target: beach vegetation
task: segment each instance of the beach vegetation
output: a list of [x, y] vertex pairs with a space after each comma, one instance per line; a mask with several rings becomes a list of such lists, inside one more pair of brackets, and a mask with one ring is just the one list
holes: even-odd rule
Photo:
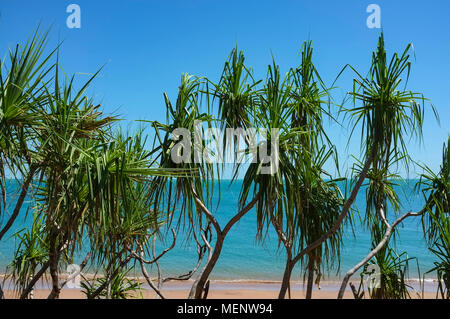
[[[166, 281], [194, 279], [188, 297], [198, 299], [207, 298], [211, 283], [210, 277], [220, 257], [230, 231], [246, 214], [256, 214], [256, 240], [262, 244], [272, 227], [287, 255], [278, 298], [290, 297], [290, 283], [293, 270], [299, 263], [303, 279], [307, 282], [306, 297], [311, 299], [314, 282], [319, 285], [324, 273], [334, 264], [339, 266], [345, 225], [353, 226], [356, 195], [363, 196], [366, 202], [362, 225], [371, 232], [371, 246], [367, 256], [345, 273], [338, 298], [342, 298], [351, 277], [362, 268], [362, 277], [370, 276], [374, 265], [381, 271], [379, 285], [368, 289], [369, 298], [402, 299], [411, 297], [407, 280], [408, 263], [412, 260], [406, 253], [397, 254], [395, 249], [396, 229], [407, 217], [422, 217], [423, 230], [431, 251], [438, 259], [433, 269], [438, 275], [440, 297], [449, 298], [450, 225], [449, 220], [449, 147], [444, 145], [442, 167], [437, 175], [426, 166], [416, 189], [424, 194], [424, 206], [420, 211], [401, 214], [402, 207], [395, 189], [403, 182], [399, 175], [399, 167], [408, 168], [416, 163], [409, 156], [407, 147], [410, 136], [421, 140], [426, 108], [430, 103], [422, 94], [406, 89], [411, 70], [412, 45], [388, 58], [382, 32], [379, 37], [367, 75], [363, 76], [354, 66], [346, 65], [337, 76], [350, 69], [354, 75], [352, 89], [340, 105], [331, 98], [332, 86], [325, 85], [314, 63], [312, 41], [304, 42], [300, 48], [300, 64], [283, 74], [274, 57], [267, 67], [265, 79], [256, 79], [253, 70], [246, 65], [244, 53], [235, 46], [226, 60], [218, 80], [182, 73], [175, 100], [163, 93], [163, 102], [166, 109], [166, 121], [140, 121], [140, 129], [123, 132], [118, 116], [105, 114], [87, 91], [102, 69], [90, 75], [85, 81], [66, 75], [61, 66], [58, 47], [46, 54], [47, 34], [37, 30], [24, 46], [17, 45], [0, 65], [0, 241], [6, 235], [23, 211], [27, 197], [33, 204], [33, 222], [31, 228], [15, 233], [18, 243], [8, 276], [21, 298], [30, 298], [37, 282], [48, 273], [51, 285], [50, 299], [58, 298], [66, 282], [61, 277], [64, 267], [73, 262], [79, 252], [85, 254], [81, 267], [96, 268], [94, 278], [82, 282], [83, 291], [87, 298], [123, 299], [141, 296], [141, 283], [130, 276], [138, 265], [146, 281], [159, 297], [164, 298], [162, 286]], [[361, 150], [349, 179], [340, 176], [337, 150], [322, 124], [325, 119], [338, 123], [350, 123], [351, 137], [359, 130]], [[180, 232], [197, 246], [198, 258], [195, 268], [180, 276], [164, 277], [158, 261], [175, 246]], [[231, 153], [236, 158], [256, 158], [233, 163], [231, 185], [242, 175], [241, 189], [236, 199], [236, 212], [224, 222], [216, 216], [222, 193], [220, 183], [227, 168], [224, 162], [214, 163], [206, 154], [225, 157]], [[199, 135], [217, 126], [234, 132], [217, 148]], [[19, 184], [12, 212], [8, 211], [10, 198], [7, 173]], [[173, 242], [157, 256], [155, 247], [157, 239], [170, 237]], [[155, 265], [158, 273], [155, 284], [148, 271], [148, 265]], [[339, 176], [335, 178], [324, 168], [331, 163]], [[260, 133], [264, 138], [256, 141], [246, 132]], [[355, 297], [360, 297], [365, 284], [362, 280]], [[145, 134], [150, 128], [152, 139]]]

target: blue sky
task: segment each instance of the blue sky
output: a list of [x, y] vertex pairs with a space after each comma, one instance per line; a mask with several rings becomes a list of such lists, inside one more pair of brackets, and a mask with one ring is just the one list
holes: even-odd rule
[[[245, 53], [247, 65], [254, 69], [256, 78], [264, 78], [272, 53], [283, 72], [298, 64], [300, 44], [310, 38], [314, 45], [315, 63], [325, 82], [330, 85], [344, 65], [349, 63], [364, 74], [368, 69], [371, 53], [375, 48], [380, 29], [370, 29], [366, 26], [367, 6], [373, 2], [379, 5], [388, 54], [397, 51], [402, 51], [409, 42], [413, 43], [416, 55], [408, 88], [414, 91], [421, 92], [433, 102], [441, 117], [440, 127], [434, 119], [431, 111], [427, 112], [424, 128], [424, 143], [420, 145], [414, 140], [409, 144], [410, 156], [437, 171], [441, 160], [442, 145], [450, 131], [450, 5], [450, 1], [361, 1], [357, 0], [339, 1], [301, 0], [279, 1], [226, 1], [206, 0], [162, 1], [139, 0], [117, 1], [43, 1], [0, 0], [0, 55], [4, 55], [8, 47], [24, 42], [39, 23], [44, 29], [51, 26], [51, 45], [64, 40], [61, 52], [62, 64], [67, 73], [79, 73], [82, 78], [106, 65], [89, 91], [107, 112], [116, 112], [128, 121], [141, 119], [164, 120], [165, 112], [162, 93], [166, 92], [174, 99], [182, 72], [186, 72], [216, 80], [231, 49], [237, 44]], [[352, 139], [347, 149], [348, 128], [330, 124], [327, 128], [330, 136], [338, 148], [343, 170], [351, 163], [350, 155], [359, 155], [359, 133]], [[81, 7], [81, 29], [68, 29], [66, 7], [73, 2]], [[352, 87], [352, 75], [349, 71], [338, 81], [334, 96], [339, 98]]]

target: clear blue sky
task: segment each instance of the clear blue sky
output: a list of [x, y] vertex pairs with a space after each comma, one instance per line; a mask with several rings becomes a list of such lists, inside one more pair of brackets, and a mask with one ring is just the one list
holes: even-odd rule
[[[105, 63], [105, 67], [90, 91], [107, 112], [117, 112], [126, 120], [145, 119], [165, 120], [165, 110], [162, 94], [165, 90], [174, 99], [182, 71], [218, 80], [225, 59], [236, 43], [244, 51], [248, 65], [254, 69], [257, 77], [264, 77], [272, 53], [283, 71], [298, 64], [299, 47], [304, 40], [313, 39], [315, 51], [315, 63], [327, 84], [331, 84], [343, 66], [349, 62], [364, 74], [367, 70], [372, 52], [375, 48], [380, 29], [370, 29], [365, 25], [368, 14], [365, 9], [371, 2], [381, 6], [381, 20], [389, 53], [400, 51], [411, 41], [414, 45], [416, 56], [409, 84], [411, 90], [421, 92], [431, 99], [441, 116], [441, 126], [437, 125], [431, 112], [427, 112], [424, 130], [424, 144], [410, 143], [410, 156], [437, 170], [441, 160], [442, 145], [449, 133], [450, 109], [450, 1], [361, 1], [357, 0], [339, 1], [302, 0], [270, 1], [220, 1], [214, 0], [152, 1], [148, 0], [104, 1], [61, 0], [43, 1], [0, 0], [0, 55], [18, 42], [23, 43], [40, 22], [44, 29], [52, 25], [51, 34], [52, 45], [64, 39], [61, 53], [63, 66], [68, 73], [92, 73]], [[359, 135], [346, 148], [349, 131], [330, 124], [329, 133], [338, 148], [344, 170], [350, 154], [359, 155]], [[73, 2], [81, 7], [81, 29], [66, 28], [66, 7]], [[335, 91], [336, 97], [351, 89], [351, 73], [337, 82], [340, 88]]]

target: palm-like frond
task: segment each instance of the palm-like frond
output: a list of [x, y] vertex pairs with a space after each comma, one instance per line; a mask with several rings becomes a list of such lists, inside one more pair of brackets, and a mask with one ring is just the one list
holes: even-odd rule
[[218, 108], [219, 118], [222, 122], [222, 128], [226, 127], [231, 128], [248, 128], [252, 121], [251, 116], [257, 104], [258, 93], [257, 86], [262, 81], [255, 81], [251, 74], [251, 70], [246, 67], [244, 63], [245, 59], [243, 52], [234, 47], [224, 66], [223, 72], [218, 84], [214, 88], [213, 97], [218, 99]]
[[[389, 160], [389, 156], [393, 155], [401, 157], [407, 165], [408, 156], [405, 140], [405, 136], [422, 136], [422, 129], [424, 118], [424, 107], [427, 100], [422, 94], [410, 91], [405, 89], [410, 74], [411, 64], [410, 59], [411, 43], [407, 46], [401, 55], [394, 53], [390, 61], [388, 61], [384, 43], [384, 37], [382, 33], [379, 38], [377, 49], [372, 55], [372, 61], [368, 77], [363, 77], [352, 67], [357, 76], [354, 80], [353, 91], [349, 93], [352, 97], [355, 104], [358, 100], [362, 105], [342, 110], [349, 114], [354, 121], [353, 131], [360, 123], [362, 128], [361, 141], [367, 155], [375, 148], [374, 158], [383, 159], [385, 165]], [[405, 88], [401, 87], [403, 79]]]
[[11, 279], [15, 288], [20, 295], [22, 292], [28, 285], [35, 274], [38, 267], [42, 267], [48, 260], [48, 243], [46, 239], [44, 216], [39, 217], [35, 212], [30, 229], [24, 229], [12, 235], [17, 238], [19, 243], [15, 251], [13, 259], [7, 268], [7, 275], [4, 279]]
[[422, 192], [426, 201], [427, 208], [430, 213], [422, 216], [422, 221], [424, 232], [429, 243], [433, 242], [438, 234], [438, 231], [435, 226], [434, 218], [441, 215], [436, 215], [433, 217], [432, 213], [437, 214], [441, 209], [446, 215], [450, 214], [450, 137], [449, 137], [446, 145], [444, 142], [442, 157], [442, 163], [438, 174], [434, 173], [428, 166], [421, 166], [425, 172], [421, 176], [419, 181], [416, 186], [416, 189], [421, 189]]
[[[190, 233], [195, 225], [202, 225], [202, 212], [195, 213], [195, 197], [200, 198], [203, 202], [211, 204], [212, 193], [215, 177], [219, 167], [205, 160], [203, 155], [206, 144], [201, 135], [204, 123], [210, 127], [214, 117], [200, 111], [201, 79], [183, 73], [175, 106], [172, 104], [168, 96], [164, 94], [167, 111], [167, 124], [156, 122], [150, 122], [155, 131], [155, 145], [152, 154], [158, 166], [164, 169], [180, 170], [188, 173], [183, 177], [175, 178], [164, 176], [155, 177], [152, 181], [151, 191], [152, 195], [149, 199], [155, 210], [166, 209], [169, 223], [172, 219], [175, 208], [180, 208], [180, 217], [177, 222], [178, 227], [183, 223], [187, 223]], [[172, 158], [172, 152], [182, 152], [175, 147], [179, 141], [175, 140], [173, 133], [178, 128], [186, 129], [191, 142], [186, 144], [187, 148], [182, 151], [187, 152], [189, 161], [174, 162]]]

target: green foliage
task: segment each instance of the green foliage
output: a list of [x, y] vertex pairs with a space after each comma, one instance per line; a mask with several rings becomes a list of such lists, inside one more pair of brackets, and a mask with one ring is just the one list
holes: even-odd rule
[[[424, 116], [424, 105], [426, 101], [422, 94], [406, 90], [406, 86], [410, 74], [411, 64], [410, 58], [411, 44], [407, 46], [401, 55], [394, 53], [390, 61], [388, 61], [384, 43], [384, 37], [382, 33], [379, 38], [377, 49], [372, 55], [372, 63], [367, 77], [362, 76], [352, 67], [357, 76], [354, 80], [353, 91], [349, 93], [353, 100], [354, 104], [358, 101], [363, 105], [343, 109], [354, 121], [353, 131], [360, 123], [362, 128], [361, 144], [365, 149], [367, 156], [375, 149], [374, 160], [375, 166], [382, 165], [387, 165], [390, 155], [398, 159], [402, 158], [407, 166], [408, 154], [405, 142], [405, 136], [417, 136], [421, 139]], [[405, 89], [400, 86], [403, 80]]]
[[447, 212], [445, 214], [439, 206], [437, 208], [438, 212], [430, 212], [430, 216], [434, 224], [433, 228], [435, 229], [436, 233], [434, 237], [435, 238], [429, 250], [439, 259], [434, 264], [435, 266], [427, 273], [436, 272], [438, 281], [438, 293], [442, 299], [450, 299], [450, 218]]
[[[245, 169], [244, 179], [238, 201], [239, 209], [243, 209], [251, 198], [256, 198], [257, 238], [262, 240], [272, 221], [276, 221], [286, 236], [289, 249], [297, 253], [329, 232], [339, 220], [344, 200], [336, 180], [324, 180], [330, 176], [323, 168], [332, 159], [338, 167], [336, 150], [323, 128], [324, 114], [333, 121], [330, 95], [313, 62], [312, 41], [302, 44], [300, 65], [283, 75], [274, 59], [268, 67], [265, 80], [254, 80], [251, 69], [246, 66], [243, 52], [234, 47], [225, 63], [218, 83], [183, 73], [175, 104], [164, 94], [167, 117], [165, 124], [154, 121], [149, 122], [155, 133], [152, 149], [147, 150], [147, 138], [142, 131], [124, 133], [114, 127], [116, 117], [105, 116], [86, 93], [99, 71], [82, 83], [79, 90], [74, 77], [63, 77], [58, 58], [51, 61], [58, 48], [46, 55], [44, 51], [48, 36], [37, 31], [23, 48], [18, 45], [9, 55], [9, 60], [0, 62], [0, 215], [6, 208], [5, 171], [10, 171], [16, 176], [40, 176], [32, 195], [37, 204], [32, 228], [16, 235], [20, 242], [10, 267], [17, 291], [24, 290], [39, 266], [49, 261], [53, 283], [61, 258], [70, 258], [89, 241], [92, 264], [105, 267], [105, 277], [83, 282], [84, 292], [88, 298], [104, 297], [119, 299], [133, 297], [141, 284], [126, 277], [132, 252], [149, 252], [150, 242], [163, 224], [172, 222], [176, 211], [180, 212], [177, 226], [187, 222], [189, 235], [203, 228], [205, 218], [198, 201], [212, 207], [213, 190], [223, 171], [224, 165], [215, 165], [195, 152], [188, 153], [190, 162], [173, 162], [171, 152], [181, 152], [174, 129], [186, 128], [195, 151], [206, 149], [213, 155], [214, 151], [197, 133], [218, 123], [223, 128], [255, 129], [266, 138], [254, 144], [244, 135], [244, 155], [252, 155], [256, 149], [257, 160], [246, 165], [233, 165], [233, 181]], [[401, 82], [409, 77], [411, 44], [407, 46], [402, 55], [395, 54], [388, 61], [382, 33], [368, 75], [364, 78], [352, 67], [357, 76], [353, 83], [353, 108], [342, 108], [353, 120], [353, 130], [361, 124], [364, 156], [372, 161], [368, 174], [366, 224], [371, 228], [374, 247], [386, 229], [388, 204], [397, 213], [401, 207], [395, 189], [398, 177], [393, 168], [401, 163], [409, 164], [404, 136], [421, 135], [426, 98], [401, 86]], [[429, 213], [424, 225], [432, 250], [440, 259], [435, 268], [440, 279], [440, 293], [448, 297], [449, 251], [449, 148], [444, 146], [442, 171], [436, 175], [428, 169], [421, 179]], [[409, 298], [406, 276], [409, 258], [404, 254], [398, 255], [387, 245], [372, 260], [382, 271], [381, 287], [370, 292], [372, 298]], [[308, 254], [318, 272], [328, 262], [339, 261], [342, 244], [342, 226], [334, 235]], [[234, 153], [242, 153], [238, 146], [239, 135], [226, 140], [221, 151], [224, 157], [230, 144], [234, 142]], [[276, 162], [270, 174], [260, 174], [268, 163], [263, 161], [275, 156]], [[355, 172], [361, 176], [364, 164], [355, 166]], [[104, 286], [99, 295], [94, 295]]]
[[17, 238], [18, 242], [17, 248], [15, 250], [13, 259], [6, 269], [8, 274], [5, 279], [11, 279], [14, 284], [16, 291], [20, 294], [28, 285], [38, 269], [38, 267], [42, 267], [48, 260], [48, 247], [46, 239], [46, 235], [44, 221], [43, 217], [39, 217], [34, 212], [32, 224], [30, 229], [24, 229], [12, 235]]
[[245, 59], [243, 52], [238, 50], [236, 46], [232, 51], [224, 66], [222, 75], [217, 85], [213, 84], [214, 90], [212, 94], [214, 98], [218, 98], [218, 117], [222, 122], [222, 128], [226, 127], [231, 128], [246, 128], [251, 127], [252, 117], [253, 112], [257, 109], [258, 103], [258, 84], [262, 81], [255, 81], [251, 74], [251, 70], [246, 67], [244, 63]]
[[82, 291], [88, 299], [98, 298], [97, 299], [105, 298], [110, 299], [125, 299], [134, 298], [138, 297], [143, 298], [141, 290], [141, 283], [134, 279], [126, 277], [130, 270], [119, 272], [111, 281], [108, 288], [103, 289], [99, 296], [94, 297], [93, 294], [105, 281], [106, 273], [104, 277], [94, 279], [93, 281], [88, 281], [86, 280], [81, 282]]
[[407, 299], [411, 298], [409, 290], [413, 288], [407, 283], [407, 278], [409, 262], [415, 258], [408, 258], [406, 252], [398, 254], [391, 247], [387, 246], [378, 253], [370, 263], [365, 265], [363, 272], [361, 274], [361, 285], [364, 285], [364, 282], [369, 276], [374, 275], [372, 271], [368, 271], [370, 265], [377, 265], [380, 269], [378, 286], [372, 287], [368, 287], [368, 291], [370, 299]]
[[426, 203], [426, 212], [422, 217], [422, 225], [430, 250], [438, 259], [434, 264], [435, 266], [427, 273], [436, 272], [438, 279], [438, 294], [444, 299], [450, 299], [450, 214], [450, 136], [447, 143], [443, 145], [442, 162], [439, 173], [434, 173], [431, 169], [426, 166], [422, 166], [425, 172], [421, 177], [416, 187], [422, 190]]
[[441, 216], [448, 218], [450, 211], [450, 136], [447, 142], [443, 147], [442, 163], [438, 174], [434, 173], [431, 169], [426, 166], [420, 166], [425, 170], [416, 186], [417, 189], [421, 189], [427, 204], [426, 208], [429, 213], [423, 215], [422, 220], [423, 230], [430, 245], [436, 240], [440, 233], [437, 226], [435, 219]]
[[[188, 233], [192, 232], [196, 226], [202, 225], [202, 214], [194, 212], [195, 206], [194, 196], [198, 196], [205, 203], [211, 204], [214, 181], [219, 167], [205, 161], [203, 156], [197, 156], [193, 150], [198, 150], [198, 154], [203, 154], [202, 150], [206, 146], [204, 141], [198, 134], [205, 122], [209, 128], [213, 120], [213, 116], [200, 112], [202, 79], [187, 74], [183, 74], [178, 92], [176, 103], [173, 107], [168, 95], [164, 94], [167, 111], [167, 125], [154, 121], [150, 122], [155, 131], [155, 140], [152, 155], [159, 167], [169, 170], [178, 170], [185, 173], [185, 177], [180, 177], [175, 179], [169, 176], [157, 176], [152, 180], [150, 201], [155, 210], [166, 209], [168, 220], [172, 222], [173, 213], [176, 208], [180, 210], [179, 218], [177, 222], [178, 226], [186, 222], [188, 226]], [[189, 133], [190, 143], [187, 144], [189, 153], [190, 162], [176, 163], [172, 161], [171, 152], [181, 152], [176, 149], [177, 142], [173, 134], [177, 128], [185, 128]]]

